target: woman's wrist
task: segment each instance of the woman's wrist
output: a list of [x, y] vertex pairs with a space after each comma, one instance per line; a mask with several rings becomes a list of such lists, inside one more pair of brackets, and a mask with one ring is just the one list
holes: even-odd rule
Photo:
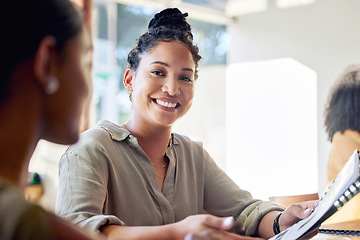
[[182, 236], [181, 232], [179, 230], [179, 222], [175, 223], [173, 223], [165, 225], [164, 225], [166, 236], [168, 236], [168, 239], [182, 239], [186, 236]]
[[281, 232], [280, 229], [279, 220], [282, 213], [283, 212], [279, 213], [277, 217], [274, 219], [273, 226], [273, 231], [275, 235], [276, 235]]
[[257, 236], [268, 239], [274, 236], [273, 228], [274, 220], [281, 212], [282, 211], [272, 211], [268, 213], [261, 219], [256, 232], [256, 236]]

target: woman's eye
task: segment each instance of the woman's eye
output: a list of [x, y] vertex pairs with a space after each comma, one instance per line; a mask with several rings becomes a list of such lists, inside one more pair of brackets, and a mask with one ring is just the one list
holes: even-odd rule
[[189, 77], [183, 76], [178, 79], [188, 82], [192, 82], [192, 81]]
[[162, 71], [154, 70], [150, 73], [152, 73], [159, 76], [164, 76], [164, 73]]

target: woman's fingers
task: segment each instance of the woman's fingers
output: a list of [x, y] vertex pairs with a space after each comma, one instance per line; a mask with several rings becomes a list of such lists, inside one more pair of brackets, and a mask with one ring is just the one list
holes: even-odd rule
[[227, 232], [234, 224], [234, 217], [218, 217], [211, 215], [199, 215], [194, 217], [194, 219], [197, 218], [200, 220], [202, 227], [193, 230], [187, 233], [184, 239], [187, 240], [244, 240], [255, 240], [255, 239], [259, 240], [261, 238], [255, 238], [243, 236], [238, 235], [233, 233]]
[[213, 228], [225, 230], [229, 230], [233, 225], [234, 221], [233, 217], [216, 217], [211, 215], [207, 215], [205, 219], [204, 224], [208, 226]]
[[314, 201], [308, 201], [295, 204], [296, 205], [297, 205], [304, 209], [313, 209], [317, 206], [316, 205], [319, 201], [320, 200], [316, 200]]
[[308, 201], [306, 202], [298, 203], [290, 205], [284, 212], [282, 216], [280, 217], [283, 218], [279, 221], [281, 222], [285, 225], [291, 225], [297, 222], [298, 220], [303, 219], [311, 215], [316, 206], [317, 202], [319, 201]]
[[[306, 202], [298, 203], [290, 205], [283, 213], [280, 218], [279, 220], [280, 230], [284, 230], [289, 227], [296, 223], [300, 220], [304, 219], [311, 215], [316, 206], [317, 202], [319, 201], [308, 201]], [[317, 234], [317, 230], [313, 232], [308, 236], [305, 238], [311, 237]]]

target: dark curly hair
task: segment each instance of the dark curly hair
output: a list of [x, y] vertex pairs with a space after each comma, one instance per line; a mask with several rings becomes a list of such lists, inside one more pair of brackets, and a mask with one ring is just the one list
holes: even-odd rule
[[136, 71], [137, 68], [141, 59], [142, 54], [148, 52], [156, 46], [160, 42], [166, 42], [179, 41], [185, 44], [189, 49], [192, 55], [195, 65], [195, 80], [198, 76], [198, 65], [201, 58], [199, 54], [199, 50], [197, 46], [193, 44], [193, 36], [191, 32], [191, 27], [185, 18], [189, 15], [187, 13], [183, 14], [179, 9], [175, 8], [168, 8], [158, 13], [153, 17], [149, 23], [148, 27], [148, 31], [139, 37], [136, 41], [136, 46], [129, 52], [127, 60], [128, 64], [128, 68]]
[[326, 131], [328, 135], [328, 138], [331, 142], [335, 132], [339, 131], [342, 133], [347, 129], [351, 130], [355, 130], [360, 132], [360, 64], [358, 65], [352, 65], [348, 66], [342, 74], [338, 78], [331, 89], [327, 104], [325, 110], [324, 117], [325, 115], [325, 123]]
[[42, 39], [48, 35], [53, 36], [56, 40], [56, 50], [61, 51], [67, 41], [81, 31], [82, 27], [82, 18], [80, 10], [72, 3], [68, 0], [18, 0], [16, 1], [4, 1], [1, 3], [0, 26], [0, 71], [1, 75], [0, 80], [0, 100], [3, 100], [6, 96], [11, 75], [15, 67], [21, 62], [33, 58]]

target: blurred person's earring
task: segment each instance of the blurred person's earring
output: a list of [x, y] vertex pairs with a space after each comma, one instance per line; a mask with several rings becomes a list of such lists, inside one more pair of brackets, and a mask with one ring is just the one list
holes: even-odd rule
[[59, 81], [57, 77], [53, 75], [50, 75], [48, 78], [48, 82], [45, 88], [45, 90], [46, 94], [51, 95], [55, 93], [59, 88]]
[[133, 90], [131, 88], [127, 90], [129, 95], [129, 100], [132, 101], [132, 94]]

